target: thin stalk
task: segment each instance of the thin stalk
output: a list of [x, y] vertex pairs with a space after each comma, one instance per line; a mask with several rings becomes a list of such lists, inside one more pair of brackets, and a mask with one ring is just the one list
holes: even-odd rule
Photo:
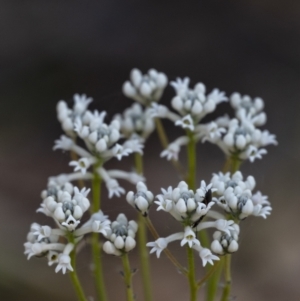
[[[150, 271], [149, 254], [146, 246], [147, 240], [147, 236], [146, 225], [144, 217], [140, 214], [139, 213], [138, 220], [138, 243], [140, 258], [141, 270], [143, 287], [144, 291], [144, 297], [146, 301], [151, 301], [152, 299], [151, 279], [150, 275]], [[140, 153], [135, 153], [135, 162], [136, 172], [141, 175], [143, 174], [143, 159]]]
[[187, 131], [187, 134], [189, 138], [189, 141], [187, 146], [188, 166], [188, 176], [187, 181], [189, 188], [195, 191], [196, 187], [196, 142], [192, 131]]
[[231, 288], [231, 256], [232, 255], [229, 254], [225, 255], [225, 267], [224, 265], [225, 273], [225, 285], [223, 291], [222, 298], [221, 296], [221, 301], [228, 301], [229, 299], [230, 292]]
[[[102, 251], [100, 246], [99, 241], [98, 233], [92, 233], [92, 252], [94, 267], [94, 276], [97, 295], [100, 301], [107, 301], [106, 292], [104, 281], [103, 268], [101, 259], [102, 259], [101, 255]], [[98, 212], [100, 210], [101, 202], [101, 182], [102, 182], [101, 178], [97, 172], [97, 168], [101, 167], [101, 162], [99, 162], [96, 165], [95, 163], [92, 183], [93, 199], [92, 209], [92, 213]]]
[[188, 246], [187, 247], [188, 266], [188, 278], [190, 290], [190, 301], [196, 301], [197, 297], [197, 291], [198, 287], [196, 282], [195, 273], [195, 266], [193, 249]]
[[[188, 273], [185, 268], [181, 265], [170, 251], [169, 249], [163, 249], [164, 252], [169, 259], [182, 274], [186, 276], [188, 275]], [[155, 240], [159, 238], [159, 236], [154, 226], [148, 216], [145, 218], [146, 224], [147, 226]]]
[[232, 156], [231, 159], [231, 173], [234, 173], [239, 170], [240, 167], [242, 162], [238, 157], [234, 156]]
[[152, 299], [151, 279], [150, 275], [150, 271], [149, 254], [146, 246], [147, 240], [146, 226], [144, 217], [140, 214], [139, 213], [138, 222], [138, 243], [140, 259], [141, 268], [142, 280], [144, 292], [144, 297], [146, 301], [151, 301]]
[[[70, 254], [71, 261], [71, 265], [74, 271], [69, 273], [70, 275], [71, 280], [76, 293], [79, 301], [87, 301], [83, 290], [77, 274], [76, 269], [76, 253], [75, 246], [74, 248]], [[74, 244], [74, 239], [73, 235], [72, 235], [69, 240]]]
[[202, 279], [197, 282], [197, 285], [198, 289], [211, 277], [218, 271], [220, 270], [221, 271], [220, 267], [221, 265], [221, 260], [217, 262], [209, 269], [209, 270]]
[[222, 257], [219, 262], [214, 264], [214, 266], [209, 268], [207, 274], [207, 275], [211, 275], [210, 277], [208, 276], [207, 279], [208, 279], [207, 286], [207, 293], [206, 300], [209, 301], [213, 301], [215, 298], [217, 291], [220, 278], [223, 268], [224, 258]]
[[[155, 118], [156, 129], [161, 143], [164, 149], [168, 148], [169, 142], [166, 134], [162, 123], [160, 119], [159, 118]], [[171, 160], [172, 163], [174, 167], [183, 178], [185, 178], [186, 174], [186, 173], [180, 162], [175, 160]]]
[[132, 285], [132, 273], [130, 267], [128, 255], [127, 253], [121, 256], [124, 270], [124, 280], [126, 288], [126, 291], [127, 301], [134, 301], [134, 295]]
[[231, 161], [232, 163], [231, 157], [226, 157], [226, 159], [222, 169], [223, 173], [225, 173], [229, 171], [231, 171]]
[[140, 175], [144, 174], [143, 173], [143, 159], [141, 154], [139, 153], [134, 153], [135, 157], [134, 155], [135, 161], [135, 166], [136, 172]]

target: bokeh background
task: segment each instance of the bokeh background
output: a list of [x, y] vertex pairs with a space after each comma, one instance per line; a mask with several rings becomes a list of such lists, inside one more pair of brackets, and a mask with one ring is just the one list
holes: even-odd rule
[[[256, 176], [257, 187], [270, 197], [274, 211], [268, 219], [250, 218], [243, 223], [240, 249], [233, 259], [233, 300], [251, 301], [286, 300], [299, 300], [300, 255], [299, 224], [300, 117], [300, 2], [291, 0], [282, 1], [260, 0], [230, 1], [146, 1], [138, 0], [108, 1], [0, 0], [0, 237], [0, 301], [76, 300], [67, 275], [55, 274], [53, 266], [49, 268], [44, 260], [34, 258], [28, 262], [23, 254], [23, 247], [30, 224], [34, 221], [45, 224], [53, 222], [35, 211], [40, 203], [40, 192], [45, 187], [48, 176], [70, 171], [68, 155], [52, 151], [53, 142], [62, 134], [56, 118], [55, 105], [60, 98], [72, 103], [73, 93], [85, 93], [95, 99], [92, 108], [108, 111], [108, 119], [133, 103], [122, 95], [120, 88], [134, 66], [145, 72], [153, 67], [166, 73], [170, 79], [189, 76], [193, 84], [199, 81], [205, 82], [209, 91], [216, 86], [230, 95], [234, 91], [264, 98], [268, 117], [267, 129], [278, 136], [279, 147], [268, 147], [268, 155], [252, 164], [245, 163], [242, 172]], [[177, 273], [164, 256], [159, 260], [151, 256], [155, 300], [188, 300], [188, 294], [185, 279]], [[160, 187], [175, 186], [179, 180], [169, 163], [159, 157], [161, 147], [154, 133], [146, 150], [145, 173], [148, 185], [154, 193], [159, 193]], [[205, 144], [198, 147], [198, 179], [210, 180], [212, 172], [219, 171], [223, 161], [222, 153], [213, 145]], [[110, 300], [125, 300], [118, 258], [105, 256], [106, 279]], [[124, 212], [133, 218], [135, 214], [123, 198], [108, 200], [104, 191], [104, 210], [114, 219], [119, 212]], [[80, 256], [79, 272], [89, 295], [94, 295], [90, 271], [89, 249], [87, 245]], [[153, 208], [151, 215], [161, 234], [166, 236], [180, 228], [171, 218]], [[165, 122], [171, 139], [179, 135], [177, 128]], [[138, 301], [142, 299], [138, 272], [134, 279]], [[175, 254], [184, 262], [185, 251], [173, 244]], [[162, 103], [168, 104], [172, 96], [172, 89], [168, 87]], [[222, 104], [214, 116], [221, 114], [230, 107]], [[131, 160], [125, 160], [121, 168], [132, 169]], [[134, 268], [138, 263], [134, 252], [131, 256]], [[120, 163], [113, 161], [110, 167], [120, 167]], [[198, 259], [199, 275], [203, 269]]]

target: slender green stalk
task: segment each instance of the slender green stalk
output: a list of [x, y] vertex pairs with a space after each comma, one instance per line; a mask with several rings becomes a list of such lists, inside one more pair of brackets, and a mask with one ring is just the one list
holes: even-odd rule
[[226, 157], [226, 159], [222, 169], [222, 172], [225, 173], [229, 171], [231, 171], [231, 161], [232, 163], [231, 157]]
[[144, 297], [146, 301], [151, 301], [152, 299], [151, 279], [150, 275], [150, 271], [149, 254], [146, 246], [147, 240], [146, 226], [144, 217], [140, 214], [139, 213], [138, 222], [138, 243], [140, 259], [141, 268], [142, 280], [144, 292]]
[[195, 190], [196, 188], [196, 142], [192, 131], [187, 131], [187, 134], [189, 138], [189, 141], [187, 146], [188, 166], [188, 175], [187, 182], [190, 189]]
[[198, 287], [196, 282], [195, 273], [195, 266], [193, 249], [188, 246], [187, 247], [188, 266], [188, 278], [190, 290], [190, 301], [196, 301], [197, 297], [197, 291]]
[[207, 275], [211, 275], [210, 277], [206, 277], [208, 278], [207, 285], [207, 293], [206, 300], [208, 301], [212, 301], [215, 299], [218, 288], [218, 286], [221, 275], [223, 268], [224, 258], [222, 257], [219, 262], [215, 263], [213, 267], [210, 267], [206, 270], [208, 270]]
[[[101, 259], [102, 259], [101, 255], [102, 251], [99, 242], [99, 238], [98, 233], [93, 233], [91, 242], [92, 246], [92, 252], [94, 267], [94, 274], [96, 290], [99, 301], [107, 301], [106, 292], [104, 281], [103, 268]], [[100, 210], [101, 202], [101, 178], [97, 172], [97, 168], [101, 166], [101, 162], [97, 162], [99, 163], [94, 166], [94, 170], [92, 184], [93, 200], [92, 209], [92, 213], [98, 212]]]
[[[70, 254], [71, 261], [71, 265], [74, 271], [69, 273], [70, 275], [71, 280], [76, 293], [79, 301], [87, 301], [83, 290], [77, 274], [76, 269], [76, 253], [75, 246], [74, 248]], [[72, 234], [69, 239], [70, 242], [74, 244], [74, 238]]]
[[[185, 268], [181, 265], [170, 251], [169, 249], [164, 249], [164, 252], [169, 259], [183, 275], [187, 276], [188, 274]], [[147, 226], [155, 240], [159, 238], [159, 236], [154, 226], [149, 218], [150, 217], [146, 217], [145, 219], [146, 223]]]
[[127, 301], [134, 301], [134, 296], [132, 284], [132, 273], [130, 267], [128, 255], [127, 253], [126, 253], [121, 256], [124, 270], [124, 283], [125, 281], [126, 291]]
[[139, 153], [134, 153], [135, 157], [134, 155], [135, 161], [135, 166], [136, 172], [140, 175], [144, 174], [143, 173], [143, 159], [141, 154]]
[[231, 159], [231, 173], [234, 173], [239, 170], [240, 166], [242, 162], [237, 156], [232, 156]]
[[[147, 240], [147, 236], [146, 225], [144, 217], [140, 214], [139, 213], [138, 220], [138, 243], [140, 259], [142, 279], [143, 286], [144, 292], [144, 297], [146, 301], [151, 301], [152, 299], [151, 279], [150, 275], [150, 271], [149, 254], [146, 246]], [[136, 172], [141, 175], [143, 174], [143, 159], [140, 153], [135, 153], [135, 162]]]
[[[162, 123], [160, 119], [159, 118], [155, 118], [156, 129], [161, 143], [164, 149], [168, 148], [169, 142], [166, 134]], [[186, 173], [180, 162], [175, 160], [171, 160], [172, 163], [174, 167], [184, 179], [185, 175], [186, 177]]]
[[225, 271], [225, 286], [223, 290], [223, 295], [222, 293], [221, 301], [229, 301], [230, 292], [231, 288], [231, 256], [232, 255], [228, 254], [226, 255], [225, 256], [225, 267], [224, 265]]

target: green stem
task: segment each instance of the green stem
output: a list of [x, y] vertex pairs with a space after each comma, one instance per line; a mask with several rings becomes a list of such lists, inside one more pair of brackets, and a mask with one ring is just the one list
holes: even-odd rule
[[223, 167], [223, 173], [225, 173], [229, 171], [233, 174], [234, 173], [239, 170], [242, 163], [242, 160], [238, 158], [238, 154], [237, 156], [236, 154], [229, 157], [227, 157], [225, 163]]
[[129, 262], [128, 254], [126, 253], [121, 256], [124, 270], [124, 280], [126, 288], [126, 291], [127, 301], [134, 301], [134, 295], [132, 285], [132, 275]]
[[218, 263], [215, 263], [213, 267], [209, 267], [207, 274], [211, 275], [211, 277], [208, 277], [207, 288], [207, 295], [206, 300], [209, 301], [213, 301], [215, 298], [217, 291], [220, 278], [222, 270], [223, 270], [223, 265], [224, 261], [222, 257]]
[[196, 142], [192, 131], [187, 131], [187, 134], [189, 138], [189, 141], [187, 146], [188, 166], [188, 174], [187, 183], [190, 189], [191, 189], [194, 191], [196, 188]]
[[[71, 280], [76, 293], [79, 301], [87, 301], [86, 297], [85, 296], [80, 282], [76, 271], [76, 253], [75, 246], [74, 248], [70, 254], [71, 261], [71, 265], [74, 271], [69, 273], [70, 275]], [[70, 242], [74, 244], [74, 238], [72, 234], [69, 239]]]
[[195, 266], [193, 249], [188, 246], [187, 247], [188, 266], [188, 276], [190, 291], [190, 301], [196, 301], [197, 297], [197, 291], [198, 287], [196, 282], [195, 273]]
[[226, 255], [225, 256], [225, 286], [223, 290], [223, 295], [222, 293], [221, 301], [228, 301], [229, 299], [230, 292], [231, 288], [231, 256], [232, 255], [228, 254]]
[[146, 226], [144, 217], [140, 214], [139, 213], [138, 222], [138, 241], [140, 260], [141, 268], [142, 280], [144, 292], [144, 297], [146, 301], [151, 301], [152, 299], [151, 279], [150, 275], [150, 271], [149, 254], [146, 246], [147, 240]]
[[[100, 301], [107, 301], [106, 292], [104, 281], [103, 268], [101, 259], [101, 255], [102, 251], [100, 246], [99, 241], [98, 233], [92, 233], [92, 252], [94, 267], [94, 276], [96, 288], [97, 296]], [[93, 200], [92, 209], [92, 213], [97, 213], [100, 209], [101, 203], [100, 198], [101, 200], [101, 184], [102, 180], [97, 171], [97, 169], [102, 165], [100, 160], [94, 167], [93, 179], [92, 182]]]
[[143, 159], [141, 154], [139, 153], [134, 153], [135, 165], [136, 172], [140, 175], [144, 174], [143, 173]]
[[237, 156], [232, 156], [231, 159], [231, 172], [232, 174], [239, 170], [242, 162]]
[[[146, 301], [151, 301], [152, 299], [151, 279], [150, 275], [150, 271], [149, 254], [146, 245], [147, 241], [147, 237], [146, 226], [145, 220], [141, 213], [140, 215], [139, 213], [138, 220], [138, 243], [140, 258], [141, 270], [143, 287], [144, 291], [144, 297]], [[143, 174], [143, 159], [140, 153], [135, 153], [135, 162], [136, 172], [141, 175]]]

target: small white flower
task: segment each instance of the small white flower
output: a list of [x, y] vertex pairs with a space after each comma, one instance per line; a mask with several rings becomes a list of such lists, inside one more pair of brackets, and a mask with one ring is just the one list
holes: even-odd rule
[[98, 220], [95, 220], [92, 225], [92, 228], [93, 232], [101, 233], [105, 236], [107, 235], [107, 231], [110, 230], [110, 226], [109, 226], [111, 222], [108, 220], [102, 221], [102, 222]]
[[159, 258], [162, 251], [166, 248], [168, 244], [166, 239], [164, 238], [159, 238], [154, 242], [150, 242], [145, 245], [148, 247], [152, 247], [151, 251], [150, 249], [150, 254], [156, 252], [157, 259], [158, 258]]
[[54, 144], [53, 150], [59, 149], [66, 150], [71, 150], [74, 144], [73, 140], [69, 138], [64, 135], [62, 135], [59, 139], [55, 141], [55, 146]]
[[201, 257], [203, 266], [204, 268], [208, 262], [209, 263], [212, 265], [214, 264], [213, 261], [220, 260], [220, 258], [215, 255], [213, 255], [209, 249], [205, 248], [204, 248], [200, 245], [194, 245], [193, 248], [194, 249], [199, 252], [199, 256]]
[[176, 121], [175, 124], [176, 126], [180, 126], [184, 129], [188, 129], [192, 131], [194, 131], [194, 122], [191, 116], [192, 115], [187, 115], [185, 116], [181, 119]]
[[109, 192], [109, 196], [107, 197], [112, 198], [114, 195], [120, 198], [121, 194], [125, 194], [125, 189], [121, 187], [117, 181], [118, 180], [113, 179], [109, 179], [106, 183], [107, 188]]
[[267, 150], [265, 149], [259, 149], [253, 145], [250, 145], [247, 149], [245, 153], [245, 154], [250, 161], [253, 162], [256, 160], [254, 159], [262, 159], [262, 155], [267, 154]]
[[173, 160], [177, 161], [178, 159], [178, 155], [180, 151], [180, 146], [177, 144], [172, 143], [168, 145], [167, 149], [163, 150], [160, 155], [161, 158], [166, 157], [168, 161]]
[[62, 270], [62, 273], [65, 274], [67, 270], [73, 272], [73, 269], [71, 265], [71, 259], [69, 255], [63, 254], [59, 254], [58, 259], [58, 264], [55, 269], [55, 271], [56, 273]]
[[217, 256], [212, 254], [210, 250], [206, 248], [203, 248], [199, 253], [200, 256], [202, 260], [203, 266], [204, 268], [208, 262], [209, 263], [212, 265], [214, 264], [213, 261], [220, 260]]
[[185, 227], [184, 237], [181, 242], [181, 246], [183, 246], [187, 243], [191, 249], [193, 245], [199, 245], [200, 247], [200, 241], [196, 238], [196, 234], [195, 233], [192, 229], [191, 227]]
[[184, 145], [185, 145], [189, 142], [189, 138], [185, 136], [180, 136], [182, 137], [177, 138], [174, 142], [170, 143], [166, 149], [160, 154], [160, 157], [166, 157], [168, 161], [169, 160], [175, 160], [177, 161], [181, 146]]
[[90, 167], [91, 163], [91, 161], [87, 158], [82, 158], [77, 161], [71, 161], [69, 164], [69, 166], [74, 166], [74, 172], [79, 171], [83, 174], [86, 174], [87, 169]]

